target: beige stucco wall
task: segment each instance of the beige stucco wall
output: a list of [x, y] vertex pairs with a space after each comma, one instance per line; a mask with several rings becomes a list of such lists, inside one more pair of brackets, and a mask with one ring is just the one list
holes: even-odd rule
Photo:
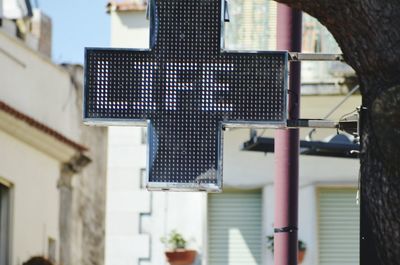
[[33, 117], [38, 121], [62, 133], [73, 140], [78, 141], [77, 126], [72, 126], [74, 117], [70, 114], [76, 111], [76, 105], [72, 103], [75, 95], [71, 91], [71, 85], [69, 73], [59, 66], [55, 65], [48, 59], [31, 49], [23, 42], [16, 38], [4, 33], [0, 29], [0, 66], [1, 80], [0, 99], [19, 111]]
[[10, 135], [0, 131], [0, 176], [8, 181], [12, 183], [11, 194], [12, 203], [11, 220], [11, 254], [12, 265], [20, 265], [29, 258], [34, 255], [48, 255], [48, 238], [56, 239], [57, 247], [60, 243], [59, 236], [58, 215], [59, 217], [59, 199], [57, 185], [60, 169], [59, 163], [52, 158], [19, 141]]
[[[7, 157], [7, 166], [10, 172], [3, 172], [2, 164], [5, 160], [0, 162], [0, 176], [12, 182], [18, 177], [13, 186], [13, 198], [16, 203], [11, 206], [14, 212], [13, 224], [27, 223], [25, 226], [17, 225], [11, 238], [13, 243], [13, 263], [20, 265], [28, 255], [38, 254], [47, 255], [47, 239], [43, 233], [52, 233], [57, 241], [56, 253], [59, 257], [59, 263], [66, 265], [104, 264], [105, 211], [107, 154], [107, 128], [83, 126], [82, 119], [83, 69], [80, 65], [65, 67], [55, 65], [49, 60], [26, 46], [24, 42], [3, 32], [0, 26], [0, 73], [1, 79], [0, 100], [17, 110], [89, 149], [85, 154], [92, 162], [78, 173], [63, 171], [65, 161], [61, 161], [56, 157], [50, 157], [39, 151], [32, 145], [0, 130], [4, 146], [12, 145], [5, 149], [1, 143], [0, 156]], [[39, 223], [41, 212], [35, 212], [35, 208], [43, 208], [44, 219]], [[18, 237], [29, 236], [32, 240], [21, 241]], [[47, 138], [37, 137], [38, 143]], [[12, 157], [7, 153], [12, 149]], [[46, 203], [51, 203], [52, 207], [48, 207]], [[28, 199], [30, 203], [22, 203]]]

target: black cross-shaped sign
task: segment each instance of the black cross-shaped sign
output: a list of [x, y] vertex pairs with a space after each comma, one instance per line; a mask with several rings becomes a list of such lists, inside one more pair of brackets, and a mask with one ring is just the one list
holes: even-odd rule
[[85, 71], [84, 120], [88, 123], [103, 123], [116, 124], [132, 122], [147, 123], [149, 144], [148, 161], [148, 189], [193, 190], [220, 191], [222, 187], [222, 127], [227, 126], [254, 127], [284, 127], [286, 123], [286, 98], [287, 52], [227, 52], [222, 50], [223, 0], [153, 0], [150, 7], [151, 27], [150, 50], [86, 48]]

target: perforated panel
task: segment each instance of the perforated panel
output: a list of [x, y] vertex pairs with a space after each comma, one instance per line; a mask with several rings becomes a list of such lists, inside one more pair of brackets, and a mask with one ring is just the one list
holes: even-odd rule
[[158, 0], [152, 3], [152, 51], [120, 49], [87, 49], [85, 65], [85, 120], [93, 122], [116, 121], [149, 121], [149, 188], [165, 188], [218, 190], [222, 187], [221, 142], [221, 124], [264, 125], [284, 126], [286, 118], [285, 82], [286, 78], [287, 52], [260, 52], [254, 53], [220, 52], [221, 5], [220, 1], [176, 0]]

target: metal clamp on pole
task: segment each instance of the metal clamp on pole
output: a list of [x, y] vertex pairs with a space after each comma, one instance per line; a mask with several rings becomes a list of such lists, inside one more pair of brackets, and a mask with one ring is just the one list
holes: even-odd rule
[[344, 60], [343, 54], [332, 54], [312, 53], [305, 53], [293, 52], [289, 52], [289, 61], [335, 61], [339, 61], [343, 62]]
[[290, 128], [337, 128], [338, 126], [336, 122], [330, 120], [318, 119], [299, 119], [297, 120], [287, 120], [287, 127]]
[[293, 233], [294, 231], [298, 231], [298, 227], [294, 226], [287, 226], [289, 227], [278, 228], [274, 228], [274, 233]]

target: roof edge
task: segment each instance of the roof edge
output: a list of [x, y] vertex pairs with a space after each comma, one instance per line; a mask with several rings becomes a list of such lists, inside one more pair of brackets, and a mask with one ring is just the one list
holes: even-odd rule
[[84, 152], [89, 150], [88, 148], [68, 138], [55, 130], [25, 114], [17, 110], [0, 100], [0, 110], [17, 119], [38, 130], [45, 134], [49, 135], [54, 139], [70, 147], [79, 152]]
[[146, 1], [142, 3], [137, 3], [130, 1], [126, 0], [121, 2], [113, 1], [109, 1], [106, 6], [106, 11], [107, 13], [116, 12], [120, 12], [139, 11], [145, 11], [147, 7], [147, 3]]

